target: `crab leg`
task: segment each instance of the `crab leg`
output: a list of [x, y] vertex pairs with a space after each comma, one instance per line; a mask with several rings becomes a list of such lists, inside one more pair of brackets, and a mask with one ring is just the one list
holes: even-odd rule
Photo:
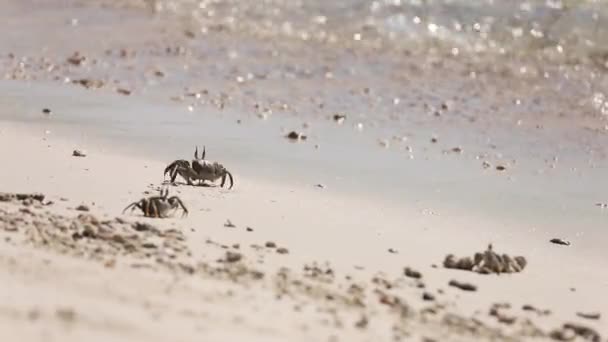
[[182, 209], [183, 209], [184, 213], [183, 212], [182, 216], [186, 216], [188, 214], [188, 210], [187, 209], [183, 203], [177, 196], [174, 196], [169, 199], [171, 202], [173, 201], [177, 202]]
[[132, 211], [136, 208], [142, 209], [143, 211], [142, 202], [145, 200], [142, 200], [138, 202], [133, 202], [123, 209], [122, 213], [124, 214], [127, 209], [131, 208], [131, 212]]

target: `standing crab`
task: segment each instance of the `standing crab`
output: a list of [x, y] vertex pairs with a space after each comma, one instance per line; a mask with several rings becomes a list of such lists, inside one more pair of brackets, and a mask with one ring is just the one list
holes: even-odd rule
[[161, 190], [160, 191], [160, 196], [154, 196], [141, 199], [140, 201], [131, 203], [123, 210], [123, 215], [130, 207], [131, 211], [137, 208], [143, 211], [145, 217], [150, 217], [165, 218], [169, 216], [169, 212], [173, 210], [174, 211], [181, 207], [183, 211], [182, 217], [188, 215], [188, 210], [180, 199], [176, 196], [168, 197], [169, 189]]
[[206, 180], [213, 182], [221, 178], [221, 186], [223, 187], [228, 176], [230, 183], [229, 189], [232, 189], [233, 185], [233, 177], [229, 171], [221, 164], [216, 162], [211, 162], [205, 159], [206, 152], [204, 146], [201, 158], [198, 157], [198, 147], [195, 148], [194, 159], [191, 163], [186, 160], [176, 160], [167, 166], [164, 171], [164, 175], [169, 174], [171, 178], [171, 183], [174, 183], [178, 174], [184, 179], [186, 180], [188, 185], [193, 185], [192, 180], [199, 180], [203, 185]]

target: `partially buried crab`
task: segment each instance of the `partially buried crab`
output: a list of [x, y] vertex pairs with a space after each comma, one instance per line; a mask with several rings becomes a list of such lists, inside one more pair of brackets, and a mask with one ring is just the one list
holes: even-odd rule
[[164, 171], [165, 177], [168, 172], [171, 178], [171, 183], [175, 184], [175, 180], [178, 174], [186, 181], [188, 185], [193, 185], [193, 180], [198, 180], [201, 185], [206, 181], [214, 182], [221, 178], [221, 187], [223, 187], [228, 176], [230, 183], [229, 189], [233, 188], [233, 176], [222, 164], [205, 160], [206, 151], [204, 146], [201, 158], [198, 157], [198, 147], [195, 148], [194, 159], [191, 163], [186, 160], [176, 160], [167, 166]]
[[171, 212], [174, 212], [181, 207], [183, 211], [182, 217], [187, 215], [188, 211], [182, 201], [176, 196], [168, 197], [168, 189], [160, 190], [160, 196], [154, 196], [141, 199], [140, 201], [129, 204], [123, 211], [123, 213], [129, 209], [134, 210], [139, 209], [143, 212], [145, 217], [164, 218], [168, 217]]

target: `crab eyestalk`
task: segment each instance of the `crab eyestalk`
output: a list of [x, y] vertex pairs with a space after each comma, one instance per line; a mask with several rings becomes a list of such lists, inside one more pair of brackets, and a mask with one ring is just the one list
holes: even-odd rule
[[[203, 147], [203, 151], [200, 160], [204, 160], [206, 155], [206, 149], [204, 145]], [[199, 160], [198, 155], [198, 146], [195, 147], [195, 152], [194, 154], [195, 160]]]

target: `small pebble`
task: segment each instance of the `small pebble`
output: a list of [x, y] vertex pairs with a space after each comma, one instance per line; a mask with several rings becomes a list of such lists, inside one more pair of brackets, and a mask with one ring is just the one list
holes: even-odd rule
[[598, 312], [591, 312], [587, 313], [581, 312], [577, 312], [576, 315], [582, 318], [593, 320], [598, 320], [601, 318], [601, 314]]
[[59, 308], [61, 309], [57, 309], [56, 314], [58, 318], [66, 322], [71, 322], [75, 320], [76, 316], [76, 314], [74, 310], [70, 308]]
[[306, 140], [307, 138], [307, 136], [302, 134], [294, 131], [292, 131], [285, 136], [285, 137], [291, 140]]
[[422, 274], [418, 271], [414, 270], [409, 267], [407, 267], [404, 269], [404, 273], [406, 277], [408, 277], [416, 279], [420, 279], [422, 276]]
[[278, 248], [277, 247], [276, 252], [279, 254], [288, 254], [289, 252], [290, 251], [286, 248], [282, 247]]
[[72, 154], [72, 156], [77, 157], [86, 157], [86, 153], [84, 151], [78, 150], [74, 150]]
[[42, 111], [43, 113], [48, 115], [51, 114], [51, 110], [47, 108], [44, 108]]
[[333, 116], [333, 120], [337, 122], [339, 124], [343, 123], [346, 118], [346, 115], [340, 114], [336, 114]]
[[253, 228], [249, 227], [246, 227], [246, 231], [249, 232], [253, 232]]
[[477, 290], [477, 286], [474, 285], [469, 283], [461, 282], [455, 280], [451, 280], [448, 284], [449, 285], [460, 289], [464, 291], [475, 291]]
[[83, 204], [80, 205], [75, 208], [75, 210], [79, 211], [83, 211], [88, 212], [90, 210], [89, 207]]
[[272, 242], [273, 241], [269, 241], [265, 243], [265, 247], [270, 248], [276, 248], [276, 243]]
[[398, 251], [396, 249], [390, 248], [389, 247], [388, 252], [394, 254], [398, 253]]
[[552, 243], [562, 245], [569, 246], [572, 244], [569, 241], [558, 238], [554, 238], [549, 241]]
[[225, 257], [225, 262], [232, 263], [240, 261], [243, 258], [242, 254], [236, 252], [228, 251], [227, 250]]
[[433, 301], [435, 300], [435, 296], [432, 294], [428, 292], [424, 292], [422, 297], [424, 301]]

